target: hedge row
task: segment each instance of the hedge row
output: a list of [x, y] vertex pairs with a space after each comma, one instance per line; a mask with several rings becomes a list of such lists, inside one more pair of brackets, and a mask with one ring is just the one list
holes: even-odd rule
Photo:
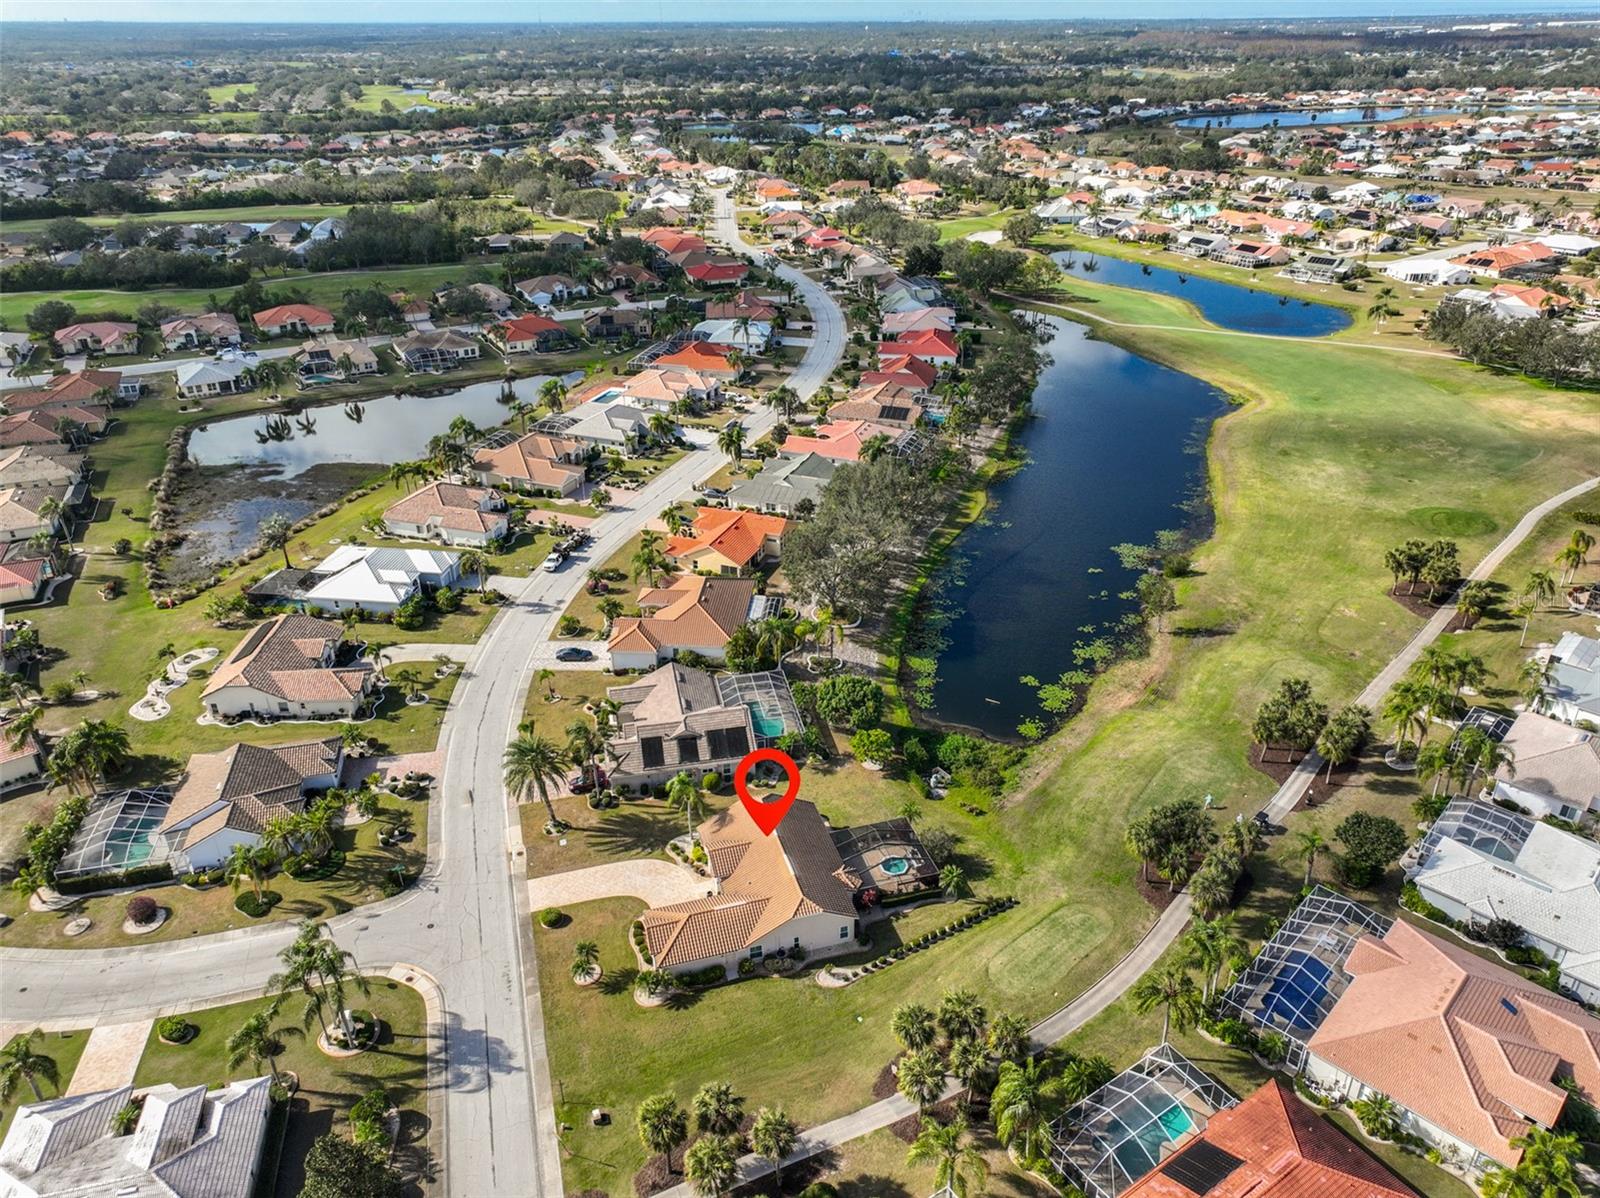
[[899, 946], [863, 967], [863, 972], [873, 972], [885, 968], [913, 953], [919, 952], [1018, 905], [1020, 901], [1012, 896], [986, 898], [972, 912], [960, 919]]

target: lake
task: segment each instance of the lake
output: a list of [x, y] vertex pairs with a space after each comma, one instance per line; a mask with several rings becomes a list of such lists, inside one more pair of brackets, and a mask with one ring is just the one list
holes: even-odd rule
[[1209, 126], [1220, 129], [1247, 130], [1266, 128], [1275, 124], [1279, 127], [1288, 128], [1312, 125], [1336, 125], [1358, 123], [1383, 123], [1400, 119], [1436, 115], [1451, 115], [1460, 111], [1453, 108], [1429, 107], [1414, 108], [1402, 107], [1350, 108], [1334, 110], [1280, 110], [1192, 116], [1171, 122], [1175, 127], [1200, 129]]
[[[1194, 304], [1208, 321], [1222, 328], [1287, 336], [1323, 336], [1348, 327], [1352, 318], [1346, 310], [1331, 305], [1255, 290], [1246, 286], [1192, 275], [1162, 266], [1148, 265], [1080, 250], [1058, 252], [1050, 255], [1063, 269], [1094, 282], [1127, 287], [1177, 297]], [[1092, 272], [1083, 270], [1085, 262], [1092, 257], [1097, 267]]]
[[[361, 420], [353, 420], [340, 403], [309, 407], [289, 418], [292, 430], [289, 440], [262, 443], [256, 438], [270, 413], [228, 418], [199, 427], [190, 437], [188, 457], [199, 470], [189, 472], [175, 499], [175, 527], [185, 538], [169, 559], [169, 576], [180, 582], [206, 576], [216, 563], [233, 559], [256, 544], [260, 523], [275, 513], [295, 521], [340, 498], [394, 463], [424, 457], [428, 443], [461, 415], [484, 430], [504, 424], [512, 414], [499, 400], [501, 381], [470, 383], [453, 392], [429, 397], [389, 395], [361, 402]], [[548, 375], [515, 380], [514, 387], [522, 401], [534, 401]], [[565, 377], [571, 387], [582, 375]], [[332, 394], [325, 392], [307, 397], [314, 400]], [[299, 422], [314, 422], [309, 433]]]
[[991, 487], [985, 519], [962, 533], [954, 547], [955, 563], [937, 594], [942, 641], [931, 714], [941, 722], [973, 728], [996, 737], [1015, 738], [1018, 722], [1039, 712], [1035, 693], [1019, 679], [1028, 673], [1046, 682], [1075, 667], [1073, 645], [1096, 634], [1079, 629], [1113, 623], [1134, 605], [1116, 596], [1134, 586], [1137, 574], [1122, 567], [1110, 547], [1123, 542], [1150, 543], [1158, 530], [1193, 524], [1183, 506], [1205, 482], [1205, 455], [1198, 450], [1213, 421], [1229, 409], [1224, 394], [1207, 383], [1088, 336], [1086, 326], [1050, 316], [1052, 365], [1044, 371], [1033, 396], [1035, 416], [1021, 427], [1017, 440], [1029, 463]]

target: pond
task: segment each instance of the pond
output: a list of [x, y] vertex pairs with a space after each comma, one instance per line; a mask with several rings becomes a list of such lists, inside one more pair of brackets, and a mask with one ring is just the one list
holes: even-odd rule
[[[1351, 314], [1335, 306], [1254, 289], [1236, 284], [1188, 274], [1179, 270], [1075, 250], [1053, 253], [1051, 257], [1065, 270], [1094, 282], [1122, 286], [1176, 297], [1194, 304], [1204, 318], [1221, 328], [1296, 337], [1324, 336], [1350, 326]], [[1085, 269], [1088, 262], [1094, 262], [1093, 270]]]
[[1329, 110], [1278, 110], [1192, 116], [1172, 122], [1174, 126], [1182, 128], [1204, 128], [1208, 126], [1219, 129], [1248, 130], [1266, 128], [1275, 124], [1282, 129], [1312, 125], [1336, 125], [1358, 123], [1382, 123], [1407, 118], [1456, 114], [1458, 109], [1438, 107], [1370, 107]]
[[1213, 421], [1229, 409], [1224, 394], [1205, 382], [1090, 337], [1084, 325], [1050, 317], [1052, 365], [1043, 372], [1033, 398], [1035, 416], [1017, 434], [1028, 464], [992, 487], [986, 519], [962, 533], [955, 546], [956, 563], [937, 594], [941, 645], [931, 715], [942, 723], [971, 727], [995, 737], [1015, 738], [1019, 721], [1039, 713], [1036, 695], [1020, 678], [1027, 674], [1048, 682], [1074, 667], [1073, 649], [1134, 606], [1116, 596], [1134, 586], [1137, 575], [1122, 566], [1110, 547], [1125, 542], [1149, 544], [1158, 530], [1195, 525], [1184, 506], [1204, 485], [1205, 457], [1201, 447]]
[[[259, 440], [269, 413], [223, 419], [197, 428], [190, 439], [188, 457], [198, 469], [188, 472], [173, 501], [178, 515], [173, 525], [185, 538], [169, 560], [168, 575], [178, 582], [206, 576], [213, 563], [232, 559], [255, 545], [261, 523], [275, 513], [295, 521], [336, 500], [395, 463], [424, 456], [428, 442], [461, 416], [483, 429], [497, 427], [511, 418], [507, 406], [499, 403], [500, 381], [472, 383], [446, 394], [426, 397], [392, 395], [361, 401], [359, 420], [338, 401], [311, 407], [288, 417], [290, 432], [284, 440]], [[515, 380], [514, 387], [521, 399], [532, 402], [549, 375]], [[569, 375], [564, 381], [570, 386], [582, 377]]]

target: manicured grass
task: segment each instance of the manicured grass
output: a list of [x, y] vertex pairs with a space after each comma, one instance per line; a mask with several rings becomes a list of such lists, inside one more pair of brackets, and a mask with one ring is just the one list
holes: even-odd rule
[[[428, 817], [426, 803], [385, 797], [379, 817], [337, 833], [336, 848], [347, 855], [343, 866], [330, 878], [320, 881], [299, 881], [279, 871], [263, 887], [281, 894], [283, 900], [257, 921], [236, 910], [235, 898], [250, 887], [245, 881], [237, 893], [224, 883], [199, 891], [171, 885], [139, 890], [170, 911], [167, 921], [154, 932], [133, 938], [121, 932], [126, 905], [133, 893], [83, 899], [64, 911], [37, 913], [28, 910], [27, 897], [9, 890], [0, 895], [0, 909], [14, 917], [14, 922], [0, 931], [0, 944], [7, 947], [82, 948], [134, 945], [171, 941], [283, 919], [324, 918], [381, 898], [383, 878], [398, 865], [414, 876], [425, 862]], [[402, 812], [411, 814], [413, 839], [391, 849], [378, 846], [379, 833]], [[69, 941], [62, 933], [63, 925], [82, 914], [94, 922], [89, 931]]]
[[250, 95], [257, 91], [259, 85], [254, 80], [241, 83], [233, 83], [210, 86], [205, 89], [209, 100], [214, 104], [225, 103], [232, 100], [239, 94]]
[[[44, 1078], [39, 1079], [39, 1090], [46, 1100], [61, 1096], [68, 1088], [89, 1036], [89, 1031], [84, 1029], [44, 1033], [32, 1046], [32, 1051], [53, 1058], [58, 1071], [60, 1086], [53, 1086]], [[19, 1106], [33, 1104], [36, 1100], [27, 1081], [21, 1080], [12, 1099], [0, 1103], [0, 1138], [7, 1133], [12, 1117]]]
[[[89, 216], [80, 218], [86, 223], [102, 228], [113, 227], [126, 219], [155, 225], [193, 222], [222, 223], [233, 221], [250, 223], [292, 219], [315, 221], [330, 217], [344, 216], [348, 212], [350, 204], [291, 203], [280, 205], [250, 205], [229, 207], [181, 209], [134, 214]], [[8, 230], [17, 232], [34, 231], [47, 224], [47, 217], [6, 222]], [[406, 209], [415, 206], [408, 202], [399, 202], [396, 207]]]
[[1021, 213], [1023, 209], [1009, 208], [985, 214], [956, 217], [936, 222], [941, 243], [961, 239], [973, 233], [1001, 230], [1009, 218]]
[[[687, 831], [684, 815], [661, 800], [650, 798], [625, 798], [619, 807], [602, 811], [590, 810], [585, 796], [568, 795], [553, 801], [558, 817], [570, 825], [560, 838], [544, 834], [546, 815], [543, 804], [536, 800], [522, 804], [519, 810], [530, 877], [539, 877], [619, 860], [664, 856], [666, 844]], [[707, 795], [707, 814], [724, 809], [732, 800], [730, 795]]]
[[[607, 597], [616, 598], [623, 604], [625, 614], [638, 614], [637, 599], [639, 590], [649, 583], [643, 575], [637, 581], [629, 577], [632, 573], [632, 559], [639, 550], [643, 540], [643, 532], [633, 536], [609, 558], [597, 567], [608, 575], [617, 574], [621, 577], [608, 577], [609, 591], [605, 594], [591, 594], [586, 584], [572, 599], [562, 614], [576, 617], [581, 626], [575, 636], [590, 640], [597, 637], [606, 622], [599, 610], [599, 603]], [[567, 569], [581, 568], [586, 571], [593, 567], [586, 565], [568, 565]], [[661, 542], [666, 540], [665, 534], [660, 534]]]
[[[349, 1136], [347, 1111], [370, 1090], [381, 1085], [402, 1116], [395, 1165], [410, 1173], [425, 1159], [430, 1134], [425, 1109], [427, 1044], [425, 1006], [419, 993], [400, 982], [384, 977], [372, 977], [367, 996], [351, 988], [350, 1001], [354, 1007], [370, 1010], [384, 1025], [378, 1046], [364, 1054], [340, 1060], [327, 1056], [315, 1046], [319, 1029], [314, 1020], [304, 1038], [283, 1036], [284, 1052], [277, 1059], [278, 1070], [294, 1073], [298, 1079], [278, 1175], [277, 1194], [288, 1198], [298, 1192], [303, 1181], [303, 1157], [315, 1139], [329, 1130]], [[137, 1087], [167, 1082], [180, 1086], [204, 1084], [212, 1088], [262, 1073], [247, 1061], [235, 1070], [228, 1069], [226, 1040], [251, 1016], [269, 1004], [264, 997], [190, 1013], [184, 1017], [199, 1029], [195, 1038], [180, 1047], [163, 1044], [152, 1030], [134, 1078]], [[297, 1025], [299, 1004], [290, 999], [273, 1026]]]

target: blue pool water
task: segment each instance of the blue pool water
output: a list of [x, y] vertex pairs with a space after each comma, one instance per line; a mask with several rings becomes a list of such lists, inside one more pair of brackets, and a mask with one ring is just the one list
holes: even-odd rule
[[889, 876], [899, 876], [908, 872], [910, 867], [909, 861], [902, 857], [891, 857], [883, 860], [881, 864], [882, 871]]
[[1180, 1104], [1175, 1102], [1157, 1116], [1155, 1120], [1138, 1129], [1133, 1129], [1113, 1123], [1106, 1133], [1110, 1137], [1126, 1137], [1112, 1150], [1129, 1178], [1136, 1180], [1148, 1173], [1160, 1162], [1165, 1148], [1193, 1129], [1194, 1125], [1192, 1118]]
[[1331, 968], [1310, 954], [1297, 952], [1289, 955], [1263, 998], [1262, 1015], [1273, 1024], [1299, 1030], [1313, 1030], [1317, 1025], [1321, 1002], [1327, 994]]
[[[1286, 297], [1236, 284], [1186, 274], [1181, 271], [1077, 250], [1057, 252], [1051, 256], [1063, 269], [1092, 282], [1126, 287], [1172, 296], [1194, 304], [1204, 318], [1219, 327], [1241, 331], [1300, 337], [1324, 336], [1350, 326], [1351, 317], [1345, 310], [1326, 304]], [[1091, 271], [1083, 268], [1092, 257], [1096, 267]]]

